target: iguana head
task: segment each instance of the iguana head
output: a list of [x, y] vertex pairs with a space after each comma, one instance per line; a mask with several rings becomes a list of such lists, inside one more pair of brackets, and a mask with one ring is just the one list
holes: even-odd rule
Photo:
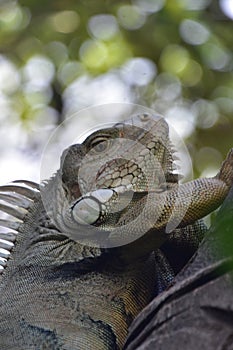
[[[177, 182], [177, 175], [173, 174], [174, 167], [172, 149], [168, 134], [168, 126], [164, 118], [144, 114], [134, 116], [130, 119], [107, 128], [96, 131], [86, 138], [83, 143], [70, 146], [63, 154], [61, 158], [61, 166], [57, 175], [57, 181], [54, 177], [52, 193], [54, 190], [56, 199], [49, 202], [57, 204], [52, 215], [62, 230], [77, 230], [76, 224], [89, 224], [101, 230], [110, 231], [119, 224], [121, 215], [126, 213], [128, 208], [136, 205], [139, 200], [150, 192], [160, 192]], [[79, 221], [78, 214], [82, 214]]]
[[62, 183], [68, 194], [72, 199], [76, 199], [80, 196], [98, 189], [132, 185], [132, 190], [136, 192], [143, 192], [153, 188], [157, 190], [162, 187], [164, 180], [167, 182], [176, 181], [178, 178], [172, 177], [173, 165], [172, 152], [168, 134], [168, 126], [164, 119], [160, 117], [155, 117], [144, 114], [132, 118], [122, 123], [115, 124], [111, 128], [107, 128], [96, 131], [86, 138], [83, 144], [75, 144], [68, 148], [62, 155], [61, 164]]

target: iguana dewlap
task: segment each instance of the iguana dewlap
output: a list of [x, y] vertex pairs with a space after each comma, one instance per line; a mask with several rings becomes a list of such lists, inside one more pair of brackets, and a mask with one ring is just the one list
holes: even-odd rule
[[[49, 181], [41, 185], [26, 181], [19, 181], [7, 186], [0, 186], [1, 210], [13, 217], [0, 220], [1, 227], [9, 228], [10, 232], [0, 234], [0, 338], [0, 350], [50, 349], [122, 349], [130, 323], [147, 304], [172, 281], [174, 274], [181, 268], [196, 249], [204, 231], [204, 226], [199, 219], [219, 206], [226, 196], [233, 181], [233, 150], [229, 154], [215, 178], [195, 180], [178, 186], [178, 177], [174, 172], [173, 153], [169, 138], [167, 123], [161, 118], [143, 115], [136, 116], [124, 123], [117, 124], [111, 128], [99, 130], [88, 137], [83, 144], [72, 146], [62, 154], [60, 169]], [[168, 233], [168, 222], [175, 226], [175, 231]], [[177, 251], [183, 253], [175, 260], [174, 256]]]

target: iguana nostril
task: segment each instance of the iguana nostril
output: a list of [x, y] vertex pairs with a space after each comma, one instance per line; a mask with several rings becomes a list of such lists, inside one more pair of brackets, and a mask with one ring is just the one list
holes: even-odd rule
[[147, 113], [143, 113], [143, 114], [139, 116], [140, 120], [144, 122], [148, 121], [150, 119], [150, 115]]

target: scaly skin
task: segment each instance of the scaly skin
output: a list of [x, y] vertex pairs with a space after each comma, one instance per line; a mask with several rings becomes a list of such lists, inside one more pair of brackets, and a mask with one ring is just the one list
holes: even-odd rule
[[[11, 209], [4, 205], [0, 205], [0, 209], [18, 218], [18, 223], [14, 223], [10, 220], [0, 221], [1, 226], [9, 227], [18, 232], [10, 234], [0, 233], [0, 238], [16, 240], [11, 255], [0, 277], [0, 346], [2, 350], [49, 349], [69, 350], [80, 349], [122, 349], [130, 323], [155, 295], [160, 292], [173, 280], [173, 270], [177, 270], [177, 265], [169, 265], [170, 252], [177, 242], [192, 249], [182, 263], [194, 252], [202, 235], [203, 227], [199, 219], [219, 206], [226, 196], [233, 181], [233, 151], [231, 151], [216, 177], [209, 179], [200, 179], [178, 186], [178, 176], [173, 174], [173, 154], [168, 135], [168, 129], [164, 120], [146, 116], [135, 116], [132, 120], [109, 129], [101, 130], [88, 137], [82, 145], [74, 145], [64, 152], [61, 161], [61, 167], [55, 176], [40, 188], [36, 184], [24, 182], [26, 186], [18, 183], [9, 187], [5, 186], [0, 187], [0, 198], [17, 208]], [[91, 213], [86, 224], [80, 225], [74, 213], [79, 214], [79, 205], [89, 199], [98, 201], [98, 193], [107, 194], [108, 198], [100, 209], [97, 217]], [[87, 230], [92, 227], [104, 236], [108, 245], [115, 244], [113, 248], [99, 246], [101, 242]], [[124, 203], [127, 194], [134, 194], [131, 203], [116, 213], [110, 213]], [[172, 214], [172, 219], [178, 219], [175, 232], [168, 233], [168, 223]], [[127, 244], [116, 246], [126, 239]], [[141, 233], [146, 233], [137, 240]], [[157, 159], [149, 158], [156, 155]]]

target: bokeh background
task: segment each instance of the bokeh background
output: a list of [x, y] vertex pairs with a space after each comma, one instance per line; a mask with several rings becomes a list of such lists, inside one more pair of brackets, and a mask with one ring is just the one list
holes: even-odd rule
[[131, 102], [150, 107], [164, 115], [186, 142], [192, 159], [195, 177], [200, 176], [213, 175], [233, 143], [233, 62], [232, 57], [233, 35], [233, 0], [134, 0], [129, 1], [101, 0], [58, 0], [54, 1], [40, 0], [0, 0], [0, 184], [19, 178], [39, 180], [40, 158], [45, 144], [53, 130], [68, 117], [89, 106], [114, 102]]

